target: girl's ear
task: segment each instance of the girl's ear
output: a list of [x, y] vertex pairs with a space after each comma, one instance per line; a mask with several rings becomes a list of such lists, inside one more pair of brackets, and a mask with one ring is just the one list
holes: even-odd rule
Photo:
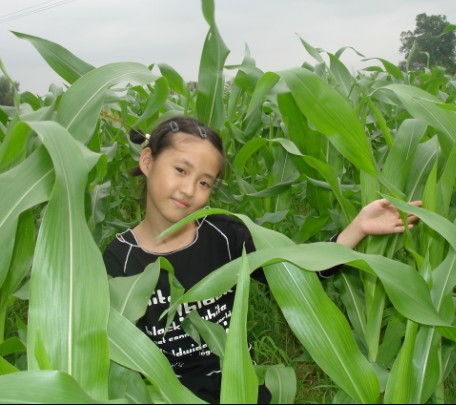
[[139, 159], [139, 167], [144, 175], [147, 176], [153, 161], [151, 148], [149, 147], [145, 147], [141, 152]]

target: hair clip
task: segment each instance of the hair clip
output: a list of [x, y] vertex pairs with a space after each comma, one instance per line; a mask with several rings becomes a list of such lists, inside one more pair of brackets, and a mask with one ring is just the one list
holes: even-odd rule
[[206, 139], [208, 136], [206, 131], [204, 127], [198, 126], [198, 130], [201, 137], [201, 138]]
[[172, 132], [177, 132], [179, 131], [179, 127], [177, 123], [174, 121], [170, 121], [170, 123], [169, 124]]
[[148, 133], [144, 134], [144, 136], [145, 140], [141, 143], [141, 147], [143, 147], [143, 148], [147, 146], [150, 140], [151, 135]]

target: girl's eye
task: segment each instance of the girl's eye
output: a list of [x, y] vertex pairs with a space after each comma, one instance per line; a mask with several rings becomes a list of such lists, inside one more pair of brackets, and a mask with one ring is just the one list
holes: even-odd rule
[[175, 168], [178, 173], [185, 174], [185, 170], [183, 168], [177, 167]]
[[205, 181], [201, 181], [200, 184], [205, 188], [209, 189], [213, 186], [211, 184]]

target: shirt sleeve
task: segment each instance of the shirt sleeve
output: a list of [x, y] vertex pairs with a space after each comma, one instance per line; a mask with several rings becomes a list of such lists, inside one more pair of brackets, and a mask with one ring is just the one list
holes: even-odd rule
[[[236, 236], [237, 244], [236, 242], [238, 253], [234, 256], [239, 257], [241, 256], [243, 247], [245, 247], [246, 253], [250, 253], [256, 251], [256, 248], [250, 231], [246, 225], [237, 221], [232, 223], [233, 227]], [[267, 282], [262, 266], [261, 268], [256, 269], [251, 273], [251, 277], [256, 280], [262, 283], [266, 284]]]
[[[338, 265], [328, 269], [317, 272], [319, 279], [325, 279], [339, 272], [342, 267], [342, 265]], [[340, 233], [340, 232], [332, 236], [329, 240], [329, 242], [334, 242], [335, 244]]]
[[125, 276], [124, 265], [118, 254], [119, 250], [122, 250], [122, 246], [118, 246], [121, 244], [115, 238], [107, 247], [103, 253], [103, 258], [106, 269], [109, 276], [114, 277]]

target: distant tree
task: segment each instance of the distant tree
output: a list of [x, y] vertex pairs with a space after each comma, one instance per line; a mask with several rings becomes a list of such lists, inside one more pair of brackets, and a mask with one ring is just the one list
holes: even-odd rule
[[[12, 106], [14, 103], [14, 89], [10, 82], [3, 76], [1, 76], [0, 79], [0, 105], [8, 106]], [[18, 91], [19, 88], [19, 83], [15, 81], [15, 86]]]
[[409, 69], [415, 70], [419, 70], [425, 67], [441, 66], [445, 68], [448, 73], [452, 74], [456, 73], [456, 36], [454, 30], [451, 30], [451, 25], [447, 20], [445, 15], [427, 15], [423, 13], [416, 16], [416, 27], [414, 31], [403, 31], [401, 34], [401, 46], [399, 50], [405, 56], [405, 60], [399, 63], [401, 68], [405, 70], [406, 62], [411, 52], [413, 52], [409, 62]]

